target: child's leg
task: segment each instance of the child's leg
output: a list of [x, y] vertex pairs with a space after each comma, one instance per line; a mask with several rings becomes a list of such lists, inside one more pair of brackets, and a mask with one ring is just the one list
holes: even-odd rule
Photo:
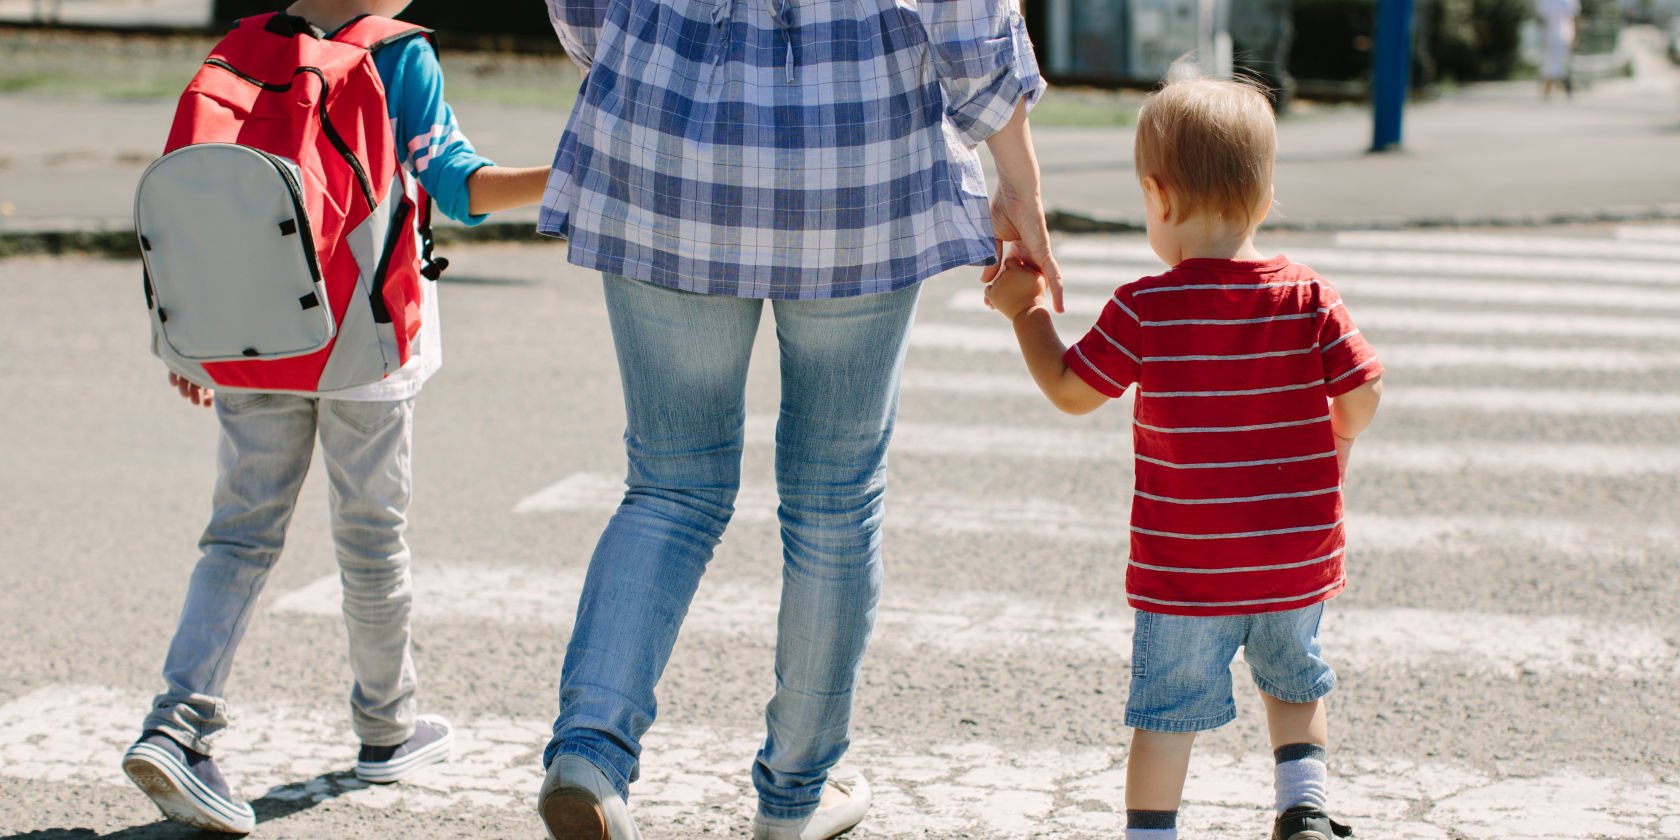
[[184, 746], [200, 753], [210, 753], [208, 738], [227, 725], [223, 690], [238, 646], [248, 625], [252, 608], [283, 545], [285, 532], [310, 461], [315, 428], [314, 401], [290, 395], [217, 393], [215, 407], [221, 427], [212, 518], [199, 543], [202, 554], [192, 574], [178, 626], [163, 667], [167, 690], [156, 697], [142, 729], [162, 731]]
[[1305, 703], [1289, 703], [1261, 691], [1261, 696], [1266, 710], [1269, 733], [1275, 761], [1275, 808], [1280, 813], [1297, 806], [1306, 806], [1321, 810], [1326, 807], [1328, 737], [1326, 703], [1321, 699]]
[[1128, 814], [1127, 840], [1176, 840], [1176, 820], [1195, 732], [1224, 725], [1236, 716], [1229, 668], [1246, 630], [1248, 617], [1199, 617], [1170, 615], [1138, 611], [1133, 642], [1132, 678], [1125, 723], [1135, 730], [1128, 760], [1126, 799]]
[[1176, 836], [1176, 814], [1180, 805], [1195, 733], [1172, 733], [1135, 729], [1127, 762], [1125, 798], [1127, 813], [1126, 840], [1174, 840]]
[[1322, 812], [1326, 804], [1328, 738], [1326, 705], [1323, 699], [1336, 685], [1335, 673], [1325, 661], [1317, 636], [1324, 606], [1319, 604], [1300, 609], [1256, 616], [1244, 652], [1265, 707], [1271, 743], [1274, 751], [1276, 808], [1280, 814], [1295, 806], [1306, 806]]
[[341, 575], [351, 668], [355, 681], [352, 693], [353, 729], [364, 745], [402, 744], [414, 733], [416, 677], [411, 651], [411, 604], [410, 553], [403, 536], [412, 487], [410, 463], [413, 401], [379, 402], [320, 400], [319, 436], [328, 477], [333, 533]]

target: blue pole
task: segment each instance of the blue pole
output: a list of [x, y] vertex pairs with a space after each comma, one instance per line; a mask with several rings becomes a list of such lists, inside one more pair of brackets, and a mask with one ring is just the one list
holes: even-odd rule
[[1397, 149], [1401, 145], [1403, 112], [1409, 84], [1412, 34], [1413, 0], [1377, 0], [1376, 26], [1373, 68], [1373, 139], [1371, 151], [1378, 152]]

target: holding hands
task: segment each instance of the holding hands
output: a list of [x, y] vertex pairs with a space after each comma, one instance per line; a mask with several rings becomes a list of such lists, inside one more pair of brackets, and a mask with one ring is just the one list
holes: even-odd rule
[[1053, 292], [1046, 277], [1017, 258], [1011, 257], [1004, 261], [996, 275], [985, 287], [984, 293], [987, 304], [1012, 322], [1021, 314], [1035, 308], [1051, 310], [1053, 302]]

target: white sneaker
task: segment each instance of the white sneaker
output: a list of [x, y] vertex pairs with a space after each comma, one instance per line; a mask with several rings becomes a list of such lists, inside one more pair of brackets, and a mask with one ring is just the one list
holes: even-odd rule
[[827, 840], [849, 831], [861, 821], [868, 809], [871, 801], [871, 792], [866, 780], [859, 773], [846, 783], [830, 778], [826, 785], [845, 798], [830, 805], [822, 805], [803, 822], [772, 821], [755, 814], [753, 826], [753, 840]]
[[550, 840], [641, 840], [641, 836], [629, 812], [627, 804], [601, 770], [580, 756], [568, 754], [557, 757], [550, 765], [538, 798], [538, 811]]

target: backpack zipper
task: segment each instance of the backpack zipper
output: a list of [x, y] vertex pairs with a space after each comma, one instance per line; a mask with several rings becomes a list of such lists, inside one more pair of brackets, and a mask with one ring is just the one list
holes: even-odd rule
[[301, 184], [293, 174], [288, 162], [283, 158], [253, 147], [245, 147], [261, 156], [274, 166], [287, 186], [297, 216], [299, 233], [314, 283], [324, 289], [311, 226], [303, 201]]
[[[294, 77], [300, 73], [313, 73], [323, 86], [319, 104], [320, 119], [329, 141], [352, 168], [371, 213], [377, 210], [377, 202], [370, 179], [359, 160], [331, 123], [325, 107], [331, 90], [323, 71], [316, 67], [304, 66], [294, 71]], [[205, 61], [206, 65], [213, 66], [226, 71], [247, 82], [270, 92], [288, 92], [292, 86], [291, 82], [282, 85], [263, 81], [241, 71], [222, 59], [210, 58]]]
[[374, 321], [382, 324], [391, 323], [392, 319], [383, 297], [383, 293], [392, 257], [401, 237], [410, 231], [405, 227], [410, 209], [409, 202], [405, 198], [400, 200], [387, 231], [386, 243], [374, 275], [370, 299]]

